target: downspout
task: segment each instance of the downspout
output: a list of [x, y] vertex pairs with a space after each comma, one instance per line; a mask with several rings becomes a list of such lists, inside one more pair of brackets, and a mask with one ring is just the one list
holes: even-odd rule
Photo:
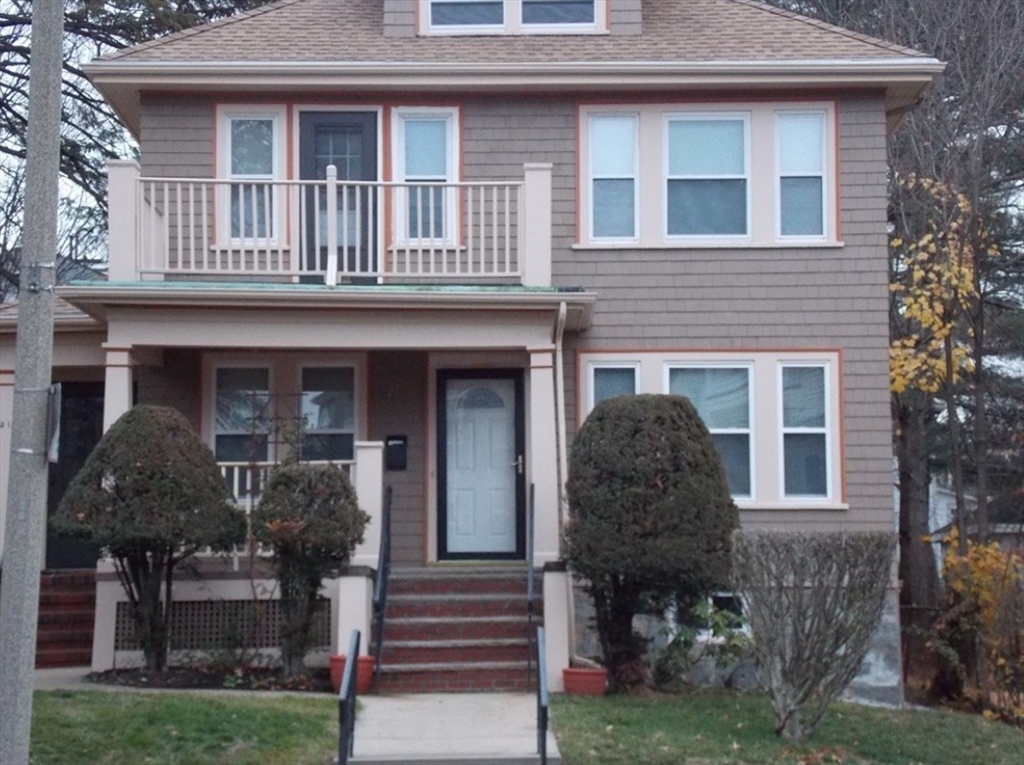
[[[558, 466], [558, 507], [560, 528], [564, 529], [568, 521], [568, 506], [566, 494], [566, 485], [568, 470], [566, 420], [565, 413], [565, 389], [563, 343], [564, 330], [567, 316], [567, 307], [564, 301], [559, 305], [554, 334], [555, 356], [554, 360], [555, 374], [555, 405]], [[566, 582], [569, 607], [567, 615], [570, 663], [579, 666], [599, 666], [594, 662], [576, 654], [575, 591], [572, 582], [572, 574], [568, 572]]]

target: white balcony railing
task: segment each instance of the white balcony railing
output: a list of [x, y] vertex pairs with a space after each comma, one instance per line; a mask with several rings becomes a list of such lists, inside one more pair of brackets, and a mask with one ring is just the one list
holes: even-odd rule
[[199, 278], [288, 281], [334, 284], [347, 282], [498, 283], [550, 286], [551, 165], [526, 165], [522, 180], [445, 183], [339, 181], [333, 166], [328, 167], [326, 180], [252, 181], [213, 179], [140, 177], [135, 162], [112, 162], [110, 172], [110, 220], [110, 271], [112, 280]]
[[[379, 442], [356, 442], [354, 460], [333, 462], [346, 472], [355, 489], [360, 507], [370, 515], [370, 522], [364, 535], [364, 542], [356, 547], [352, 560], [353, 564], [375, 566], [381, 528], [383, 505], [383, 445]], [[249, 532], [246, 539], [251, 540], [251, 516], [258, 504], [275, 463], [269, 462], [219, 462], [219, 467], [227, 487], [239, 508], [244, 511]], [[247, 543], [236, 548], [233, 555], [233, 567], [238, 571], [240, 559], [248, 556], [251, 552]], [[253, 552], [257, 555], [266, 555], [270, 552], [258, 545]], [[207, 550], [200, 555], [209, 555], [211, 551]], [[327, 464], [325, 461], [310, 464]]]

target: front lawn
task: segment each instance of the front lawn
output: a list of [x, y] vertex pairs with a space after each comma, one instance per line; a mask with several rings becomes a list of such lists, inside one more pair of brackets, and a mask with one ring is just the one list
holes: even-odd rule
[[214, 765], [325, 765], [336, 752], [338, 727], [336, 702], [333, 698], [259, 697], [244, 695], [216, 696], [180, 693], [146, 694], [126, 692], [58, 691], [35, 693], [32, 726], [31, 765]]
[[937, 710], [895, 712], [847, 704], [833, 704], [815, 735], [805, 743], [796, 745], [776, 737], [769, 700], [762, 695], [743, 695], [707, 690], [679, 696], [653, 698], [557, 696], [553, 698], [553, 723], [565, 765], [607, 765], [615, 763], [654, 765], [731, 765], [741, 763], [776, 765], [1018, 765], [1024, 762], [1024, 730], [973, 715]]

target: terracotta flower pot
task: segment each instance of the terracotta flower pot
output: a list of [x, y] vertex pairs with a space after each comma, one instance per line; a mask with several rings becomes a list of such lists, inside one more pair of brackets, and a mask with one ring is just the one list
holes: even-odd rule
[[602, 696], [606, 694], [608, 677], [607, 670], [603, 668], [570, 668], [563, 669], [563, 678], [565, 693], [570, 694]]
[[[374, 657], [366, 655], [357, 657], [356, 682], [357, 696], [369, 693], [372, 688], [374, 667]], [[347, 659], [346, 655], [331, 655], [330, 660], [330, 676], [332, 687], [335, 693], [339, 693]]]

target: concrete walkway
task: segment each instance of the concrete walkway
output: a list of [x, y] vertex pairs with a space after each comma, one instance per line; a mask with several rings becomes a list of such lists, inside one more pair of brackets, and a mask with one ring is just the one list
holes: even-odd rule
[[[425, 694], [360, 697], [355, 730], [354, 761], [362, 765], [440, 762], [474, 765], [478, 763], [524, 764], [538, 763], [536, 695], [523, 693], [465, 693], [461, 694]], [[561, 762], [553, 734], [549, 730], [547, 742], [548, 763]]]
[[[359, 697], [353, 762], [362, 765], [393, 765], [397, 763], [452, 763], [456, 765], [534, 765], [538, 764], [536, 696], [528, 693], [465, 693], [461, 694], [420, 694]], [[141, 689], [89, 683], [84, 680], [88, 667], [35, 670], [35, 690], [89, 690], [115, 692], [168, 693], [196, 693], [231, 696], [246, 695], [292, 695], [310, 698], [309, 693], [223, 690], [189, 691], [185, 690]], [[549, 730], [547, 740], [548, 763], [558, 765], [561, 761], [553, 733]]]

